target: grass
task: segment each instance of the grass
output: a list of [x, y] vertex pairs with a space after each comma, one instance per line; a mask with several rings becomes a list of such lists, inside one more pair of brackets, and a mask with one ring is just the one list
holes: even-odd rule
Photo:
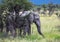
[[[60, 42], [60, 21], [57, 17], [57, 16], [54, 15], [50, 17], [46, 16], [48, 17], [40, 17], [41, 23], [41, 29], [42, 33], [46, 36], [45, 37], [44, 39], [41, 35], [38, 34], [37, 29], [35, 24], [32, 24], [32, 35], [31, 36], [27, 36], [23, 38], [24, 37], [17, 36], [17, 37], [13, 39], [8, 37], [4, 38], [6, 37], [0, 37], [0, 38], [0, 42]], [[4, 33], [0, 33], [0, 36], [3, 34]]]

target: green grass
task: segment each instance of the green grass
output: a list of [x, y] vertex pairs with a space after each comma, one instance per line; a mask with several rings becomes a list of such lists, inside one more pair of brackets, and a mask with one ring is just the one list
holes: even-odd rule
[[41, 23], [41, 30], [45, 37], [44, 39], [41, 35], [38, 34], [37, 29], [35, 24], [32, 24], [32, 29], [31, 32], [32, 30], [32, 35], [30, 36], [23, 37], [17, 36], [17, 37], [13, 39], [8, 37], [4, 38], [6, 37], [1, 37], [1, 35], [4, 33], [0, 33], [0, 38], [0, 42], [60, 42], [60, 20], [54, 15], [50, 17], [46, 16], [48, 17], [40, 17]]

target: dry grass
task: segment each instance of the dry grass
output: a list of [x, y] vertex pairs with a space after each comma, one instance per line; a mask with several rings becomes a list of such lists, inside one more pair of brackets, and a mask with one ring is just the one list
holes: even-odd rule
[[[45, 36], [45, 38], [42, 37], [38, 34], [36, 26], [33, 24], [32, 25], [32, 35], [31, 36], [27, 36], [24, 38], [17, 36], [17, 37], [13, 39], [8, 37], [6, 38], [2, 37], [0, 38], [0, 42], [60, 42], [60, 20], [54, 15], [50, 17], [40, 17], [41, 23], [41, 30], [42, 32]], [[1, 36], [1, 32], [0, 34]]]

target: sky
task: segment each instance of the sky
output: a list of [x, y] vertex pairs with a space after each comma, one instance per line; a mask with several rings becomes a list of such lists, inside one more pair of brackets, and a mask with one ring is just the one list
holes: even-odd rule
[[36, 5], [47, 4], [51, 2], [54, 4], [60, 4], [60, 0], [31, 0], [29, 1]]
[[[60, 4], [60, 0], [31, 0], [29, 1], [36, 5], [47, 4], [51, 2], [53, 2], [55, 4]], [[0, 2], [1, 4], [1, 0], [0, 0]]]

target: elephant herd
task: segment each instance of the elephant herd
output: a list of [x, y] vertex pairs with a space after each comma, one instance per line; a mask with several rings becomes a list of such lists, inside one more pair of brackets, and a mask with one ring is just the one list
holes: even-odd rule
[[[34, 23], [36, 24], [38, 33], [44, 37], [44, 36], [41, 31], [40, 16], [39, 18], [38, 12], [34, 11], [36, 12], [27, 11], [23, 10], [18, 11], [20, 12], [13, 11], [9, 11], [5, 14], [7, 14], [5, 19], [6, 29], [6, 34], [7, 36], [10, 30], [11, 35], [14, 37], [15, 37], [17, 32], [16, 33], [17, 29], [19, 29], [19, 33], [21, 37], [22, 35], [25, 36], [27, 35], [25, 34], [31, 35], [31, 24]], [[3, 24], [1, 16], [0, 17], [0, 29], [2, 33], [4, 28], [3, 27], [4, 24]]]

